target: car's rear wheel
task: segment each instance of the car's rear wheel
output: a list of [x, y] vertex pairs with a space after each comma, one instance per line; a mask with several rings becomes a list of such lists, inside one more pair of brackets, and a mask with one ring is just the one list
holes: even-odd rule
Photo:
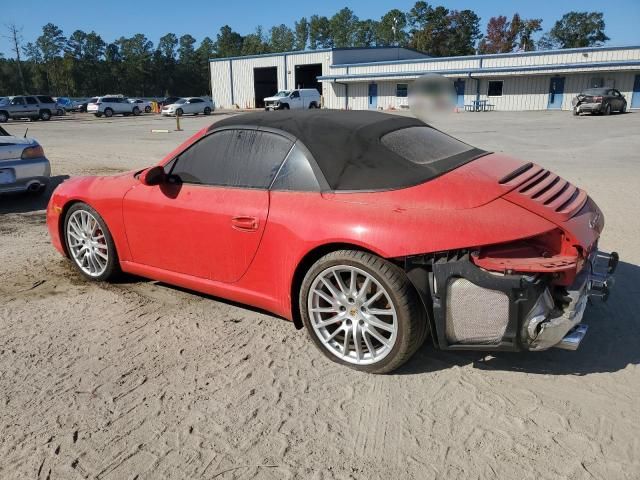
[[56, 115], [59, 116], [63, 116], [65, 113], [63, 109], [57, 109], [56, 111]]
[[625, 102], [620, 110], [620, 113], [626, 113], [627, 105]]
[[78, 203], [71, 206], [67, 212], [64, 224], [64, 234], [67, 250], [74, 264], [81, 274], [90, 280], [103, 281], [113, 277], [120, 271], [114, 242], [108, 229], [102, 217], [89, 205], [82, 203]]
[[397, 368], [408, 360], [422, 344], [427, 334], [427, 326], [424, 311], [416, 293], [405, 274], [399, 267], [381, 258], [365, 252], [341, 250], [326, 255], [317, 261], [308, 271], [302, 283], [299, 300], [301, 317], [314, 343], [327, 357], [336, 362], [368, 373], [387, 373]]
[[102, 113], [95, 113], [94, 116], [99, 118], [102, 117]]
[[140, 110], [137, 106], [133, 108], [133, 115], [138, 116], [141, 114]]
[[206, 115], [210, 115], [211, 113], [211, 108], [209, 107], [205, 107], [204, 110], [204, 114]]
[[46, 121], [50, 120], [51, 116], [51, 114], [48, 110], [44, 110], [40, 112], [40, 118], [44, 121]]
[[3, 112], [0, 112], [0, 123], [5, 123], [7, 122], [9, 118], [7, 113]]
[[106, 108], [104, 112], [104, 115], [109, 118], [113, 116], [113, 110], [110, 108]]

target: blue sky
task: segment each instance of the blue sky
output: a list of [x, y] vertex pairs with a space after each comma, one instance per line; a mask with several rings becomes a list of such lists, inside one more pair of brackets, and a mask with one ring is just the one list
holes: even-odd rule
[[[227, 24], [242, 34], [251, 33], [258, 24], [267, 29], [273, 25], [283, 23], [293, 26], [293, 22], [302, 16], [317, 14], [329, 16], [347, 5], [361, 18], [378, 18], [393, 7], [408, 11], [416, 0], [326, 0], [322, 1], [280, 0], [273, 2], [262, 0], [227, 1], [211, 0], [195, 0], [180, 2], [173, 0], [111, 0], [107, 2], [67, 0], [3, 0], [1, 8], [2, 12], [0, 28], [11, 21], [23, 27], [24, 42], [33, 41], [41, 32], [41, 27], [49, 21], [61, 27], [67, 36], [77, 29], [88, 31], [95, 30], [108, 42], [120, 37], [143, 33], [156, 44], [160, 36], [170, 31], [179, 35], [190, 33], [199, 41], [207, 35], [214, 39], [220, 27]], [[481, 17], [483, 31], [489, 18], [501, 14], [509, 17], [517, 11], [523, 18], [543, 18], [543, 30], [548, 30], [558, 18], [570, 10], [587, 11], [604, 11], [609, 45], [640, 45], [640, 0], [582, 0], [578, 1], [546, 0], [502, 0], [462, 1], [442, 0], [428, 3], [454, 9], [472, 9]], [[2, 32], [0, 39], [0, 52], [9, 55], [9, 43]]]

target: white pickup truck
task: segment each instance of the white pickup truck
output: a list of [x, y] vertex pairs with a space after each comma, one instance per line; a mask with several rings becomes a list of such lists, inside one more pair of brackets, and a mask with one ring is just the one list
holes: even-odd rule
[[275, 96], [264, 98], [265, 110], [290, 109], [303, 109], [320, 108], [321, 102], [319, 93], [316, 89], [313, 88], [309, 89], [300, 89], [279, 91]]

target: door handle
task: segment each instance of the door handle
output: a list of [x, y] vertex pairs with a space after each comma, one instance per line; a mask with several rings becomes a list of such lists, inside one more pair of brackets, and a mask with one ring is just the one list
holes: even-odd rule
[[256, 217], [246, 216], [234, 216], [231, 220], [232, 227], [237, 230], [249, 232], [258, 230], [259, 221]]

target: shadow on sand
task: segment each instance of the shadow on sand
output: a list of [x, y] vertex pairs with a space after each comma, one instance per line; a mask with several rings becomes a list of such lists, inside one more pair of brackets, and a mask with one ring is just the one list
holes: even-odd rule
[[46, 209], [48, 203], [54, 189], [65, 180], [70, 177], [67, 175], [50, 176], [49, 184], [44, 192], [39, 194], [25, 193], [0, 194], [0, 214], [17, 213], [27, 213]]
[[586, 323], [589, 327], [588, 333], [577, 351], [567, 351], [554, 348], [541, 352], [457, 352], [436, 350], [429, 339], [410, 361], [395, 373], [400, 374], [416, 374], [446, 369], [453, 366], [473, 365], [476, 369], [510, 371], [549, 375], [585, 375], [593, 373], [614, 372], [623, 369], [629, 365], [640, 364], [640, 286], [640, 267], [621, 261], [614, 275], [616, 281], [609, 299], [606, 303], [596, 300], [587, 308], [582, 323]]

